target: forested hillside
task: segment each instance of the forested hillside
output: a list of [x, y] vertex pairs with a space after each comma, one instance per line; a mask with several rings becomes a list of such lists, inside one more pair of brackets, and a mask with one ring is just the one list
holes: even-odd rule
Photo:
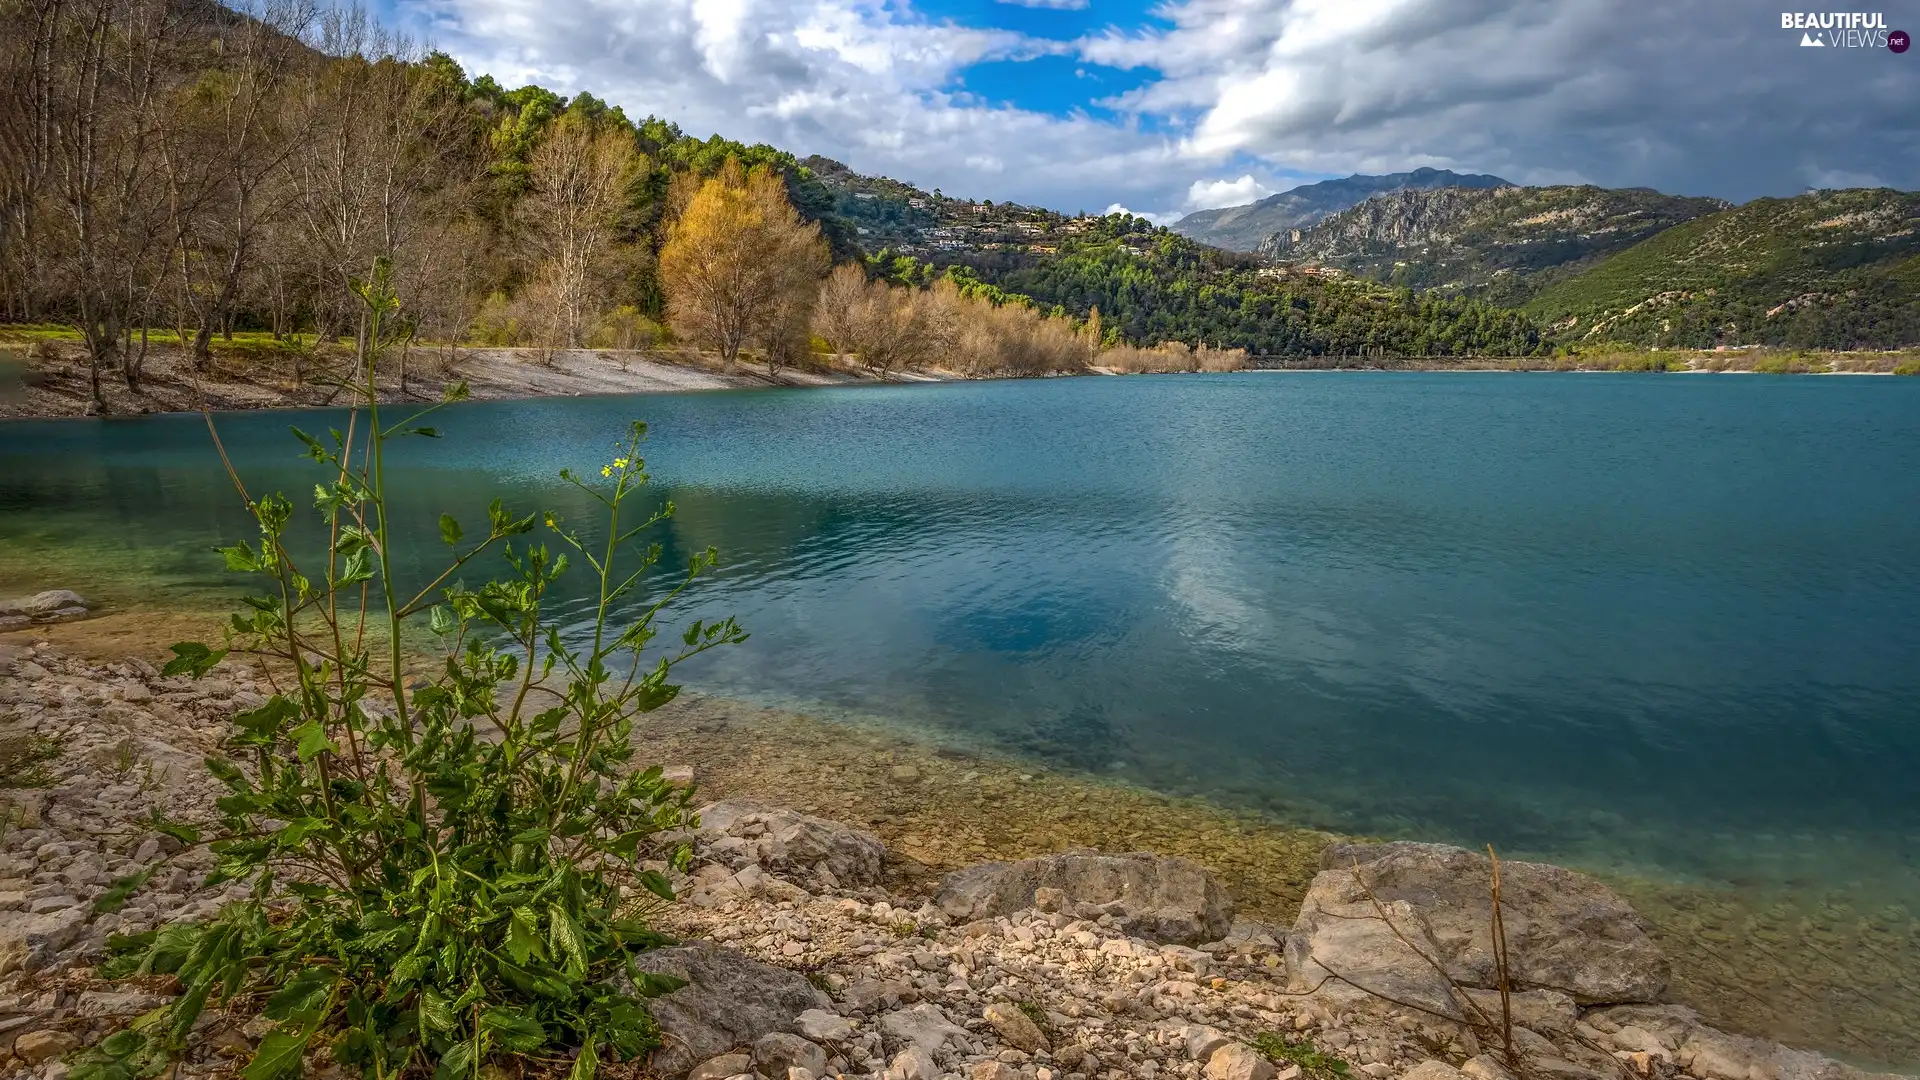
[[[1915, 196], [1889, 191], [1825, 192], [1715, 212], [1723, 204], [1636, 189], [1528, 188], [1431, 170], [1316, 184], [1259, 204], [1262, 214], [1323, 213], [1383, 187], [1390, 190], [1323, 221], [1271, 237], [1259, 256], [1222, 250], [1123, 214], [1089, 217], [948, 194], [765, 145], [691, 136], [663, 117], [633, 118], [586, 92], [569, 99], [537, 86], [510, 88], [411, 46], [356, 10], [269, 4], [258, 19], [197, 0], [0, 0], [9, 29], [0, 54], [0, 322], [68, 325], [84, 336], [92, 372], [138, 388], [149, 343], [160, 333], [203, 360], [234, 332], [257, 332], [292, 357], [296, 380], [327, 369], [323, 354], [360, 334], [356, 284], [379, 260], [391, 263], [413, 335], [426, 340], [503, 346], [641, 348], [670, 343], [782, 366], [821, 352], [856, 357], [877, 370], [913, 363], [1008, 375], [1108, 365], [1101, 352], [1126, 346], [1129, 364], [1199, 365], [1195, 347], [1273, 355], [1516, 356], [1581, 341], [1879, 346], [1918, 341]], [[828, 282], [834, 265], [858, 267], [867, 283]]]
[[1306, 228], [1275, 233], [1257, 249], [1265, 257], [1337, 267], [1379, 281], [1416, 288], [1458, 290], [1508, 305], [1520, 302], [1546, 283], [1567, 276], [1673, 226], [1728, 207], [1722, 200], [1667, 195], [1648, 189], [1608, 189], [1591, 186], [1408, 189], [1378, 196]]
[[984, 280], [1079, 316], [1098, 308], [1106, 326], [1135, 341], [1182, 340], [1246, 349], [1256, 354], [1528, 355], [1541, 347], [1540, 333], [1524, 315], [1465, 298], [1426, 294], [1305, 270], [1270, 267], [1255, 258], [1208, 247], [1139, 219], [1116, 216], [1089, 221], [1084, 228], [1055, 238], [1055, 251], [1039, 256], [1019, 252], [983, 253], [963, 260]]
[[1768, 344], [1831, 348], [1886, 348], [1920, 342], [1920, 194], [1882, 188], [1812, 192], [1789, 199], [1762, 199], [1671, 228], [1541, 292], [1525, 307], [1564, 341], [1601, 340], [1698, 347], [1720, 344]]
[[[535, 85], [510, 89], [393, 35], [359, 10], [268, 4], [257, 19], [198, 0], [0, 0], [10, 32], [1, 43], [0, 322], [69, 325], [84, 336], [94, 381], [117, 376], [136, 392], [157, 331], [208, 361], [214, 341], [251, 330], [292, 356], [295, 379], [311, 378], [340, 338], [360, 340], [358, 280], [389, 262], [414, 335], [432, 341], [547, 347], [645, 347], [667, 341], [778, 364], [802, 361], [810, 350], [953, 363], [968, 371], [1018, 373], [1091, 365], [1103, 348], [1167, 349], [1129, 362], [1195, 364], [1193, 346], [1268, 352], [1506, 352], [1536, 349], [1539, 334], [1517, 313], [1262, 267], [1127, 217], [1071, 218], [1049, 210], [953, 197], [764, 145], [690, 136], [662, 117], [635, 118], [585, 92], [569, 99]], [[901, 296], [864, 295], [860, 326], [821, 306], [832, 264], [873, 267]], [[910, 276], [891, 272], [899, 254], [922, 267]]]

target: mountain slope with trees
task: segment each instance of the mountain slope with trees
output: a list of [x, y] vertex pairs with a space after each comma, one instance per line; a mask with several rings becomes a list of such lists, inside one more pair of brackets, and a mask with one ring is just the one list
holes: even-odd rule
[[[915, 354], [887, 337], [919, 333], [969, 359], [965, 371], [1026, 373], [1091, 366], [1107, 347], [1131, 347], [1130, 363], [1197, 364], [1195, 346], [1259, 351], [1508, 350], [1538, 338], [1522, 316], [1302, 275], [1267, 275], [1252, 259], [1212, 251], [1134, 218], [1072, 218], [1040, 208], [958, 199], [763, 145], [691, 137], [663, 118], [636, 119], [585, 92], [568, 99], [539, 86], [508, 88], [388, 32], [362, 11], [273, 2], [246, 16], [195, 0], [0, 0], [11, 33], [0, 44], [0, 322], [68, 325], [84, 337], [95, 405], [102, 378], [119, 378], [137, 395], [155, 330], [210, 366], [214, 339], [255, 331], [291, 362], [293, 382], [350, 377], [366, 347], [359, 282], [385, 262], [418, 339], [539, 349], [647, 347], [670, 339], [732, 359], [748, 352], [773, 365], [803, 361], [813, 349], [849, 351], [822, 331], [819, 293], [830, 264], [866, 265], [901, 289], [941, 290], [926, 301], [865, 304], [875, 323], [854, 334], [874, 357]], [[920, 267], [909, 276], [892, 272], [901, 255]], [[965, 328], [994, 327], [989, 343]]]
[[1722, 344], [1762, 344], [1828, 348], [1888, 348], [1920, 342], [1920, 194], [1882, 188], [1814, 191], [1788, 199], [1761, 199], [1673, 227], [1541, 291], [1525, 308], [1563, 341], [1608, 340], [1667, 346], [1706, 347]]
[[1083, 319], [1098, 311], [1106, 332], [1134, 342], [1172, 341], [1246, 350], [1257, 355], [1529, 355], [1541, 347], [1541, 333], [1524, 315], [1471, 299], [1429, 294], [1331, 275], [1318, 270], [1272, 267], [1256, 257], [1205, 246], [1138, 217], [1116, 214], [1100, 218], [1072, 219], [1045, 237], [1044, 251], [1015, 247], [961, 254], [952, 259], [953, 270]]
[[1377, 196], [1312, 225], [1271, 235], [1258, 247], [1258, 254], [1275, 260], [1337, 267], [1378, 281], [1420, 289], [1464, 290], [1501, 303], [1515, 304], [1542, 285], [1677, 225], [1727, 208], [1722, 200], [1665, 195], [1649, 189], [1608, 189], [1591, 186], [1508, 187], [1408, 189]]
[[1442, 188], [1494, 188], [1508, 186], [1509, 182], [1496, 176], [1422, 168], [1410, 172], [1382, 175], [1355, 175], [1295, 187], [1246, 205], [1199, 211], [1185, 216], [1171, 226], [1176, 232], [1206, 244], [1237, 251], [1254, 251], [1268, 236], [1313, 224], [1377, 195], [1406, 189], [1423, 190]]

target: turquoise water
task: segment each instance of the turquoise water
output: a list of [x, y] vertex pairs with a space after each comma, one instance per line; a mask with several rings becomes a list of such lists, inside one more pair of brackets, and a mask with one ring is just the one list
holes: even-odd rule
[[[1906, 899], [1920, 841], [1920, 432], [1920, 380], [1424, 374], [1240, 374], [470, 403], [442, 414], [443, 440], [399, 443], [395, 473], [429, 510], [410, 523], [423, 540], [441, 508], [475, 521], [489, 494], [585, 515], [553, 473], [600, 463], [631, 416], [654, 425], [648, 461], [681, 512], [665, 539], [670, 563], [711, 542], [723, 550], [725, 572], [696, 596], [699, 613], [737, 613], [753, 641], [686, 672], [694, 686], [821, 710], [895, 719], [943, 736], [1342, 830], [1438, 837], [1691, 879], [1739, 883], [1845, 879]], [[85, 590], [166, 592], [226, 587], [206, 546], [247, 532], [199, 417], [0, 424], [0, 532], [14, 576], [38, 572], [71, 544], [96, 567], [121, 550], [133, 554], [137, 581], [51, 581]], [[251, 487], [309, 491], [314, 477], [285, 428], [338, 423], [338, 415], [256, 413], [221, 416], [222, 435]]]
[[[491, 495], [588, 523], [587, 502], [554, 478], [564, 464], [592, 473], [632, 417], [654, 425], [648, 462], [680, 513], [660, 536], [671, 564], [712, 543], [725, 561], [685, 614], [737, 614], [752, 640], [682, 669], [692, 687], [866, 722], [1343, 831], [1478, 843], [1609, 872], [1662, 924], [1693, 1000], [1720, 997], [1732, 1022], [1889, 1064], [1920, 1062], [1920, 786], [1920, 379], [1569, 375], [1248, 373], [467, 403], [440, 416], [445, 440], [404, 440], [391, 458], [421, 572], [440, 552], [433, 521], [445, 509], [476, 526]], [[127, 605], [225, 600], [237, 587], [207, 551], [251, 532], [197, 415], [0, 424], [0, 592], [61, 585]], [[252, 491], [309, 492], [317, 476], [285, 429], [341, 423], [344, 414], [268, 412], [220, 416], [222, 436]]]

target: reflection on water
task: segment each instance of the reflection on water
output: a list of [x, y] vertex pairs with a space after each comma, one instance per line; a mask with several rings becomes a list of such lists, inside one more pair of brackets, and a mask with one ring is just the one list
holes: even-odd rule
[[[426, 573], [440, 510], [475, 521], [493, 493], [586, 522], [590, 504], [552, 479], [560, 465], [596, 465], [634, 413], [655, 425], [650, 462], [680, 512], [663, 536], [669, 565], [715, 543], [727, 570], [698, 596], [699, 612], [737, 614], [754, 639], [689, 673], [698, 687], [810, 711], [888, 717], [941, 737], [1337, 830], [1481, 842], [1650, 882], [1643, 895], [1703, 945], [1728, 932], [1731, 967], [1760, 964], [1770, 934], [1805, 968], [1822, 942], [1841, 960], [1884, 954], [1881, 971], [1913, 969], [1920, 806], [1908, 773], [1920, 747], [1920, 667], [1913, 654], [1920, 575], [1920, 385], [1916, 381], [1434, 375], [1240, 375], [468, 404], [445, 413], [446, 440], [401, 446], [395, 468]], [[133, 602], [230, 588], [204, 551], [248, 529], [195, 417], [0, 427], [0, 573], [24, 586], [65, 585]], [[227, 446], [254, 489], [311, 490], [285, 425], [338, 423], [320, 414], [249, 414], [222, 419]], [[1852, 1018], [1920, 1019], [1912, 994], [1878, 991], [1871, 1010], [1836, 989], [1825, 1001]], [[1731, 913], [1688, 906], [1704, 889], [1744, 898]], [[1837, 1022], [1817, 1024], [1823, 1040], [1872, 1057], [1876, 1042], [1833, 1035]], [[1807, 1014], [1786, 988], [1763, 988], [1783, 1017]]]

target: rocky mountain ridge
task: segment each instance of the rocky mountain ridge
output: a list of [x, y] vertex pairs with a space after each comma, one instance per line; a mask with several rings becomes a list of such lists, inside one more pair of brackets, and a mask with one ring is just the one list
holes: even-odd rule
[[1616, 189], [1585, 186], [1408, 189], [1382, 194], [1309, 226], [1276, 233], [1263, 240], [1256, 252], [1273, 260], [1328, 266], [1388, 283], [1417, 288], [1480, 289], [1508, 277], [1495, 292], [1507, 303], [1521, 297], [1531, 286], [1521, 281], [1549, 272], [1570, 273], [1686, 221], [1729, 208], [1723, 200], [1666, 195], [1646, 188]]
[[1237, 251], [1253, 251], [1270, 235], [1306, 227], [1380, 194], [1404, 190], [1428, 190], [1442, 188], [1498, 188], [1512, 186], [1500, 177], [1483, 174], [1462, 174], [1447, 170], [1420, 168], [1408, 172], [1380, 175], [1359, 174], [1300, 186], [1245, 205], [1198, 211], [1181, 219], [1170, 227], [1175, 231], [1206, 244]]
[[1811, 191], [1791, 198], [1760, 199], [1677, 225], [1540, 291], [1525, 308], [1564, 341], [1609, 340], [1663, 346], [1708, 347], [1724, 344], [1758, 344], [1829, 348], [1892, 348], [1920, 341], [1920, 193], [1878, 188]]

